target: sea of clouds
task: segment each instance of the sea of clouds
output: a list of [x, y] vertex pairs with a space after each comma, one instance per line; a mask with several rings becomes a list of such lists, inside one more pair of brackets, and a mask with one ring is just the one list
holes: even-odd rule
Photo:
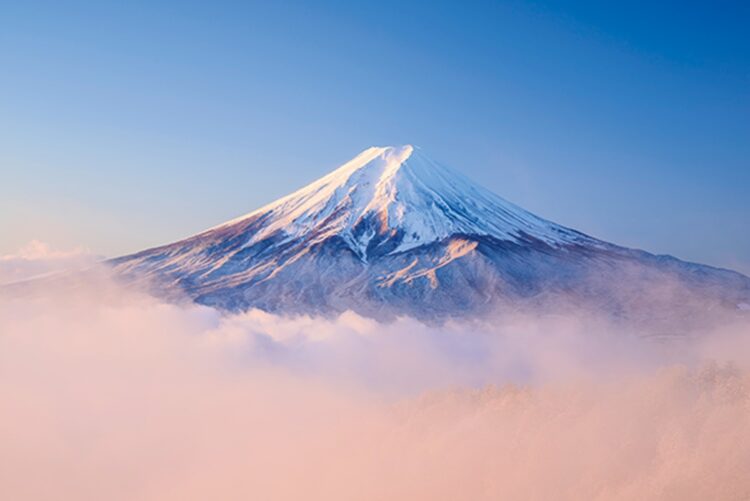
[[648, 339], [615, 323], [578, 312], [547, 316], [507, 315], [499, 319], [428, 326], [407, 318], [383, 324], [349, 312], [334, 319], [279, 316], [257, 311], [228, 316], [203, 306], [171, 304], [116, 283], [92, 257], [80, 252], [59, 253], [37, 243], [17, 255], [0, 257], [0, 284], [65, 268], [94, 266], [72, 284], [36, 279], [23, 288], [0, 288], [0, 499], [17, 500], [457, 500], [507, 499], [520, 500], [749, 499], [750, 487], [750, 325], [725, 324], [696, 338], [666, 341]]

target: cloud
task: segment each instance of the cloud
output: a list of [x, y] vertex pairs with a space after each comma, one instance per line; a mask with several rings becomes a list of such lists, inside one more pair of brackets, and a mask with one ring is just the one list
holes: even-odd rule
[[7, 255], [0, 255], [0, 284], [5, 284], [43, 276], [62, 271], [81, 269], [91, 266], [97, 262], [98, 258], [85, 249], [80, 247], [68, 250], [61, 250], [53, 249], [47, 244], [37, 240], [33, 240], [13, 254]]
[[750, 490], [750, 384], [746, 325], [727, 325], [696, 340], [657, 344], [602, 319], [584, 315], [512, 316], [491, 322], [450, 323], [436, 328], [406, 318], [384, 324], [349, 313], [335, 319], [281, 317], [257, 311], [227, 317], [210, 308], [169, 304], [111, 282], [104, 269], [88, 275], [73, 291], [46, 288], [33, 295], [0, 298], [0, 498], [45, 500], [360, 499], [604, 499], [746, 499]]

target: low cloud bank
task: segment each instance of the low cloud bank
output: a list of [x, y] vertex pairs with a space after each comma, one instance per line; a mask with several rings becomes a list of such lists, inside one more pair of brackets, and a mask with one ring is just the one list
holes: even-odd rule
[[170, 305], [113, 283], [102, 269], [71, 290], [48, 289], [0, 300], [0, 499], [152, 500], [255, 499], [572, 499], [747, 499], [750, 495], [750, 350], [748, 325], [729, 325], [691, 341], [656, 343], [586, 315], [505, 318], [494, 323], [455, 323], [436, 328], [405, 318], [386, 325], [348, 313], [337, 319], [286, 318], [255, 311], [226, 318], [208, 307]]

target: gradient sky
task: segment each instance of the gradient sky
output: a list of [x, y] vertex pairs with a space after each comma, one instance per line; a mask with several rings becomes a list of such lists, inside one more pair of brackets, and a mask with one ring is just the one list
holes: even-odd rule
[[317, 178], [370, 145], [415, 143], [432, 157], [459, 170], [508, 199], [544, 217], [612, 242], [750, 272], [750, 8], [747, 2], [660, 2], [645, 8], [620, 2], [266, 2], [0, 2], [0, 254], [10, 253], [35, 238], [59, 247], [82, 246], [109, 257], [178, 239], [254, 209]]

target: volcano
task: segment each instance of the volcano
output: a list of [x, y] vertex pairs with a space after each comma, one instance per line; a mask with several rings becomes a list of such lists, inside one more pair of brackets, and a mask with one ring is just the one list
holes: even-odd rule
[[285, 314], [335, 315], [348, 310], [376, 318], [410, 316], [425, 320], [441, 320], [568, 304], [629, 319], [672, 317], [703, 319], [711, 311], [743, 312], [750, 303], [750, 278], [734, 272], [618, 246], [544, 219], [515, 205], [425, 155], [417, 146], [371, 147], [326, 176], [266, 206], [181, 241], [109, 261], [122, 279], [146, 281], [159, 290], [176, 291], [196, 302], [232, 312], [254, 308]]

